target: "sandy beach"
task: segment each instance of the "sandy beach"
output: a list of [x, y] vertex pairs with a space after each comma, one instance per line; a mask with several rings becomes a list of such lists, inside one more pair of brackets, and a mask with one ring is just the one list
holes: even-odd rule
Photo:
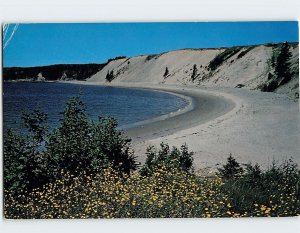
[[[222, 88], [206, 90], [207, 96], [219, 97], [219, 101], [223, 96], [223, 101], [220, 101], [218, 106], [213, 105], [211, 109], [201, 109], [195, 110], [195, 118], [189, 119], [192, 114], [182, 114], [182, 121], [191, 122], [191, 125], [173, 132], [177, 128], [170, 129], [170, 134], [149, 139], [136, 143], [133, 139], [133, 144], [137, 155], [143, 155], [147, 146], [152, 145], [158, 146], [162, 140], [163, 141], [177, 147], [185, 143], [189, 146], [190, 150], [194, 152], [194, 161], [196, 169], [205, 168], [214, 168], [219, 165], [224, 163], [227, 157], [231, 154], [241, 163], [257, 163], [264, 167], [266, 167], [274, 161], [280, 163], [287, 159], [292, 158], [296, 163], [300, 164], [299, 131], [299, 107], [298, 103], [284, 95], [239, 89], [226, 88]], [[196, 90], [192, 88], [195, 92], [203, 93], [203, 90]], [[141, 156], [139, 161], [144, 162], [145, 157]], [[161, 130], [165, 123], [161, 121]], [[148, 126], [149, 132], [151, 128], [155, 131], [155, 128]], [[217, 104], [211, 99], [212, 103]]]
[[[221, 116], [232, 110], [235, 106], [234, 102], [228, 98], [223, 98], [215, 94], [213, 94], [203, 90], [198, 90], [194, 88], [181, 87], [161, 87], [158, 89], [166, 91], [170, 93], [177, 94], [184, 96], [190, 97], [190, 106], [187, 106], [186, 109], [182, 109], [174, 113], [170, 113], [165, 117], [161, 119], [158, 119], [153, 122], [146, 122], [135, 127], [125, 130], [126, 134], [133, 139], [134, 144], [147, 140], [158, 138], [163, 138], [169, 135], [171, 135], [179, 131], [190, 128], [193, 128], [199, 125], [212, 120]], [[157, 89], [159, 87], [153, 87], [153, 89]]]
[[[139, 84], [127, 83], [115, 83], [110, 85], [122, 87], [141, 88], [147, 88], [169, 92], [174, 94], [187, 96], [192, 99], [192, 107], [181, 114], [170, 115], [162, 120], [142, 124], [126, 130], [125, 133], [132, 138], [132, 144], [139, 162], [144, 163], [146, 158], [145, 153], [146, 149], [150, 144], [158, 147], [161, 142], [167, 143], [171, 146], [175, 146], [179, 147], [186, 142], [190, 150], [194, 152], [194, 162], [196, 170], [206, 168], [208, 172], [217, 166], [224, 163], [227, 157], [231, 154], [241, 163], [257, 163], [264, 167], [266, 167], [274, 161], [280, 163], [287, 159], [292, 158], [296, 163], [300, 164], [300, 151], [299, 144], [300, 140], [299, 125], [299, 106], [298, 102], [285, 95], [243, 89], [231, 88], [208, 88], [168, 85]], [[95, 85], [106, 85], [102, 83], [84, 82], [74, 82], [77, 83]]]

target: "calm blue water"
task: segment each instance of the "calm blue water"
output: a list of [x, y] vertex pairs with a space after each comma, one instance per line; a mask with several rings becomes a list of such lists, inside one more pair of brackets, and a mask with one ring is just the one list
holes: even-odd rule
[[121, 128], [125, 128], [130, 124], [149, 119], [171, 112], [175, 111], [187, 105], [187, 101], [179, 97], [166, 93], [154, 91], [122, 88], [72, 84], [60, 83], [25, 83], [3, 83], [3, 102], [4, 130], [11, 128], [20, 129], [22, 125], [20, 118], [23, 111], [31, 111], [37, 109], [41, 110], [48, 114], [49, 124], [51, 128], [58, 126], [65, 104], [70, 97], [81, 94], [83, 100], [87, 107], [88, 114], [93, 120], [97, 120], [100, 113], [105, 116], [111, 116], [117, 119]]

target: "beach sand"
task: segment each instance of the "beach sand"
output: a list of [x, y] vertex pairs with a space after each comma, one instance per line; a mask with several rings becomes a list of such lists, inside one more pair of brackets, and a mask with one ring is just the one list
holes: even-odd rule
[[[193, 100], [192, 107], [181, 114], [176, 114], [159, 121], [150, 122], [125, 130], [125, 133], [132, 138], [132, 144], [139, 162], [144, 163], [146, 158], [145, 153], [146, 149], [150, 144], [158, 147], [161, 142], [167, 143], [171, 146], [175, 146], [179, 147], [186, 142], [190, 150], [194, 152], [194, 162], [196, 170], [206, 168], [208, 172], [225, 163], [227, 157], [231, 154], [241, 163], [257, 163], [265, 168], [274, 161], [280, 163], [289, 158], [293, 158], [294, 162], [300, 164], [300, 154], [299, 107], [299, 102], [292, 99], [287, 96], [274, 93], [266, 93], [252, 90], [232, 88], [208, 88], [168, 85], [163, 85], [124, 83], [109, 84], [109, 85], [116, 86], [140, 88], [148, 88], [165, 91], [181, 95], [188, 96]], [[107, 85], [103, 83], [96, 83], [90, 82], [85, 84], [98, 85]]]

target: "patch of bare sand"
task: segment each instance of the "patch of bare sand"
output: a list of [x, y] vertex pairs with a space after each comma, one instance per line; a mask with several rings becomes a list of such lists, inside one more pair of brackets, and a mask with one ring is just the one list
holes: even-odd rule
[[[199, 121], [197, 125], [193, 125], [161, 137], [145, 139], [144, 141], [134, 142], [133, 145], [139, 160], [143, 163], [145, 160], [145, 150], [150, 145], [158, 146], [162, 141], [167, 143], [172, 146], [179, 146], [185, 143], [189, 146], [190, 150], [194, 152], [194, 161], [196, 169], [211, 167], [214, 168], [220, 164], [224, 164], [230, 153], [241, 163], [257, 163], [264, 167], [270, 165], [273, 161], [281, 163], [283, 161], [292, 157], [295, 162], [300, 164], [300, 158], [299, 107], [298, 103], [286, 96], [273, 93], [264, 93], [257, 91], [251, 91], [243, 89], [223, 88], [216, 88], [214, 89], [207, 89], [205, 93], [209, 93], [213, 96], [217, 96], [229, 99], [235, 103], [235, 107], [228, 112], [224, 111], [224, 115], [218, 116], [219, 111], [212, 115], [210, 120], [203, 122]], [[201, 93], [204, 90], [194, 90]], [[202, 118], [200, 112], [198, 118]], [[185, 113], [181, 116], [185, 117]]]

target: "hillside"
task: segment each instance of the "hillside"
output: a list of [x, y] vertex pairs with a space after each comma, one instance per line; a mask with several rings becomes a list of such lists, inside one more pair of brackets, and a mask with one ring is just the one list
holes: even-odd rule
[[3, 80], [6, 81], [44, 81], [67, 80], [84, 80], [90, 77], [94, 74], [101, 70], [106, 64], [60, 64], [56, 65], [33, 67], [12, 67], [3, 69]]
[[273, 91], [279, 93], [285, 93], [295, 97], [299, 97], [299, 50], [298, 43], [289, 43], [289, 50], [292, 55], [288, 62], [291, 75], [291, 79], [286, 79], [276, 76], [274, 67], [271, 62], [278, 52], [283, 44], [269, 44], [253, 46], [242, 46], [227, 48], [199, 49], [185, 49], [172, 51], [154, 55], [144, 55], [128, 58], [123, 56], [110, 59], [104, 64], [55, 65], [49, 66], [21, 68], [22, 67], [3, 68], [3, 80], [31, 81], [74, 80], [84, 80], [91, 82], [108, 83], [108, 80], [113, 83], [133, 83], [190, 85], [212, 87], [235, 87], [251, 89], [256, 89], [264, 91]]
[[[293, 96], [298, 96], [299, 79], [299, 51], [297, 43], [289, 43], [292, 56], [289, 61], [292, 78], [287, 83], [282, 82], [281, 78], [274, 75], [274, 69], [270, 62], [274, 52], [279, 49], [282, 44], [271, 44], [255, 46], [244, 46], [228, 48], [210, 49], [187, 49], [172, 51], [155, 55], [146, 55], [129, 58], [118, 59], [110, 62], [100, 71], [86, 81], [107, 83], [107, 74], [113, 71], [112, 83], [135, 82], [135, 83], [168, 84], [172, 84], [195, 85], [211, 87], [241, 87], [249, 89], [263, 89], [266, 91], [273, 91], [281, 93], [287, 93]], [[166, 75], [166, 67], [169, 71]]]

